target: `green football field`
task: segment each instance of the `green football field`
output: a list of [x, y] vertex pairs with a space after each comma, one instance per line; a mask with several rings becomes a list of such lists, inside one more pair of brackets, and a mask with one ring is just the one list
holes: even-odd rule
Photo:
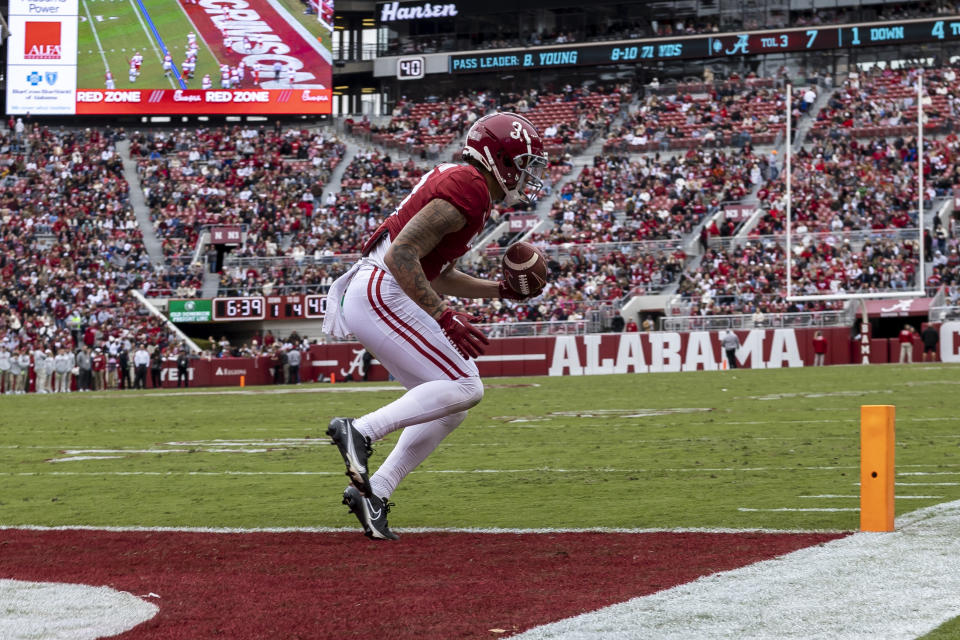
[[[894, 404], [897, 412], [897, 513], [960, 498], [960, 435], [954, 395], [960, 387], [960, 368], [944, 365], [889, 365], [586, 377], [488, 379], [485, 399], [427, 461], [393, 495], [392, 527], [627, 528], [697, 527], [852, 530], [858, 528], [859, 409], [862, 404]], [[339, 456], [323, 434], [330, 416], [357, 416], [397, 397], [400, 388], [358, 383], [281, 388], [136, 392], [0, 397], [0, 466], [4, 489], [0, 498], [0, 525], [80, 525], [254, 527], [356, 527], [356, 521], [339, 502], [345, 479]], [[378, 465], [395, 441], [395, 435], [377, 445], [371, 466]]]
[[[134, 0], [80, 0], [80, 20], [78, 38], [78, 88], [104, 88], [104, 69], [108, 67], [113, 74], [117, 89], [140, 88], [180, 88], [175, 79], [164, 77], [162, 66], [163, 54], [159, 44], [148, 23]], [[142, 0], [161, 38], [171, 52], [174, 64], [179, 68], [184, 59], [188, 33], [195, 30], [176, 0]], [[195, 77], [188, 82], [188, 88], [200, 88], [200, 80], [204, 74], [210, 73], [216, 87], [220, 76], [219, 66], [209, 48], [201, 40]], [[128, 79], [129, 60], [138, 50], [143, 57], [142, 72], [133, 84]]]

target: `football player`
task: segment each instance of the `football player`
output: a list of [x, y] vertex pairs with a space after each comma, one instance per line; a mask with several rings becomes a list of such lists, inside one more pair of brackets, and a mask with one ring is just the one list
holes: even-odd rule
[[[472, 323], [478, 319], [452, 309], [443, 297], [524, 299], [501, 281], [478, 279], [459, 271], [454, 266], [486, 224], [493, 202], [531, 202], [541, 188], [546, 159], [541, 138], [534, 125], [524, 117], [510, 113], [497, 113], [478, 119], [469, 130], [462, 153], [465, 164], [442, 163], [427, 173], [366, 242], [360, 260], [330, 288], [323, 332], [342, 338], [352, 333], [408, 391], [399, 399], [373, 412], [355, 419], [339, 417], [331, 420], [327, 432], [344, 459], [351, 482], [342, 498], [359, 520], [367, 536], [373, 539], [397, 539], [387, 524], [390, 497], [402, 479], [419, 465], [466, 416], [467, 410], [482, 400], [483, 388], [474, 359], [483, 354], [489, 340]], [[404, 429], [395, 448], [371, 477], [367, 469], [371, 443], [398, 429]]]

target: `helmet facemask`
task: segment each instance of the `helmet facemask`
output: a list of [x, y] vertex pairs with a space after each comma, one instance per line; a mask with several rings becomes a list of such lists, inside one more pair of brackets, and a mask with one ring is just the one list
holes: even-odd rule
[[486, 163], [504, 192], [504, 203], [510, 206], [520, 203], [529, 204], [535, 200], [543, 186], [542, 178], [547, 166], [547, 160], [546, 155], [538, 155], [530, 153], [519, 154], [511, 159], [519, 174], [518, 178], [511, 188], [505, 181], [491, 155], [488, 147], [483, 147], [486, 157]]

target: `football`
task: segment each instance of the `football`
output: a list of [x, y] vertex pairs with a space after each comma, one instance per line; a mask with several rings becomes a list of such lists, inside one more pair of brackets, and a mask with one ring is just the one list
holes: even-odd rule
[[528, 242], [519, 242], [510, 246], [504, 254], [502, 264], [503, 276], [508, 286], [514, 291], [525, 296], [533, 296], [538, 294], [546, 284], [547, 270], [546, 260], [540, 250]]

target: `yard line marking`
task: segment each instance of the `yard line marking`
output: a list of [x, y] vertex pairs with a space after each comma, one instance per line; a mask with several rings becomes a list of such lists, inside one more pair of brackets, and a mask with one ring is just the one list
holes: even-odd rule
[[753, 508], [739, 507], [737, 511], [746, 512], [847, 512], [860, 511], [859, 507], [853, 508], [792, 508], [788, 507], [776, 508]]
[[960, 482], [930, 482], [926, 483], [920, 482], [895, 482], [895, 486], [960, 486]]
[[89, 25], [95, 40], [99, 52], [105, 68], [106, 73], [111, 71], [108, 63], [96, 28], [86, 0], [83, 0], [84, 9], [87, 15]]
[[651, 637], [660, 640], [689, 640], [693, 638], [750, 638], [754, 640], [778, 640], [784, 638], [842, 638], [846, 640], [913, 640], [960, 614], [960, 535], [960, 500], [922, 509], [897, 518], [896, 531], [883, 533], [861, 532], [734, 570], [721, 572], [646, 596], [534, 628], [511, 637], [517, 640], [626, 640]]
[[949, 475], [960, 475], [960, 472], [956, 471], [938, 471], [936, 472], [904, 472], [895, 474], [898, 476], [926, 476]]
[[[146, 36], [147, 41], [157, 57], [158, 61], [162, 62], [163, 58], [163, 54], [160, 52], [151, 36], [149, 31], [138, 9], [134, 4], [134, 0], [128, 0], [132, 11], [137, 18]], [[175, 86], [171, 77], [166, 77], [171, 87], [174, 88]]]

